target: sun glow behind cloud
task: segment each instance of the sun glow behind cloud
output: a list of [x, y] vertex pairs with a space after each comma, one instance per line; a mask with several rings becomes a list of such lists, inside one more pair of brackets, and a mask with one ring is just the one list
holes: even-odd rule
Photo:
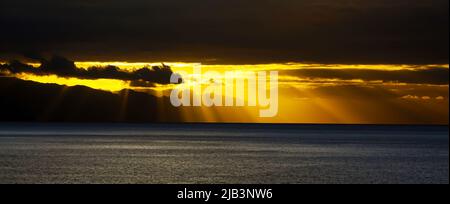
[[21, 79], [33, 81], [41, 83], [51, 83], [60, 85], [73, 86], [86, 86], [91, 88], [96, 89], [114, 92], [120, 91], [124, 89], [130, 88], [129, 82], [124, 81], [120, 80], [106, 79], [96, 79], [92, 80], [88, 79], [70, 78], [59, 77], [55, 75], [43, 75], [21, 74], [17, 74], [16, 77]]
[[[199, 107], [184, 107], [180, 109], [184, 121], [189, 122], [260, 122], [283, 123], [434, 123], [448, 123], [448, 84], [429, 84], [421, 82], [413, 83], [398, 81], [376, 80], [369, 80], [358, 78], [359, 76], [344, 78], [313, 77], [295, 73], [299, 70], [321, 70], [326, 74], [333, 70], [344, 71], [346, 75], [352, 76], [355, 70], [370, 70], [385, 71], [389, 73], [397, 71], [413, 71], [426, 70], [438, 67], [448, 70], [449, 65], [334, 65], [312, 64], [288, 63], [284, 64], [234, 65], [201, 65], [202, 72], [213, 71], [221, 73], [228, 71], [280, 71], [279, 86], [280, 91], [279, 98], [280, 108], [278, 116], [274, 118], [258, 118], [258, 107], [217, 107], [213, 108]], [[153, 94], [160, 97], [169, 96], [170, 92], [176, 85], [156, 85], [152, 87], [139, 87], [133, 86], [127, 81], [108, 79], [98, 79], [94, 80], [59, 77], [55, 75], [39, 76], [28, 74], [17, 74], [18, 78], [44, 83], [53, 83], [62, 85], [73, 86], [79, 85], [114, 92], [127, 89]], [[201, 77], [192, 73], [194, 65], [199, 67], [199, 63], [164, 63], [170, 66], [175, 73], [187, 72], [182, 76], [185, 82], [182, 86], [189, 89], [195, 86], [205, 87], [211, 85], [211, 81], [207, 78], [199, 79]], [[161, 63], [96, 62], [76, 62], [76, 67], [85, 68], [96, 66], [101, 67], [113, 65], [125, 70], [132, 71], [146, 66], [161, 65]], [[214, 81], [224, 81], [226, 78], [219, 78]]]

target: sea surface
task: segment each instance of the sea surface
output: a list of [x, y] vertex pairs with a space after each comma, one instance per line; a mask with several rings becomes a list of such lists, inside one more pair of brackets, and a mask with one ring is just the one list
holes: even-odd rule
[[74, 124], [22, 123], [0, 123], [0, 183], [153, 183], [199, 184], [220, 183], [243, 184], [290, 183], [299, 184], [324, 183], [449, 183], [449, 145], [448, 126], [375, 126], [353, 125], [272, 125], [250, 124]]

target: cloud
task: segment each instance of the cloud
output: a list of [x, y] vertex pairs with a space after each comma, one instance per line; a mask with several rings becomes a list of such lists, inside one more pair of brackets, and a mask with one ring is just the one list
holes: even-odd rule
[[338, 85], [334, 86], [323, 86], [315, 88], [313, 92], [316, 97], [329, 98], [353, 99], [370, 99], [374, 100], [389, 99], [393, 99], [398, 97], [397, 93], [390, 91], [386, 87], [382, 86], [369, 86], [347, 85]]
[[444, 67], [431, 67], [429, 68], [418, 69], [412, 70], [385, 70], [363, 69], [302, 69], [283, 71], [282, 73], [286, 75], [295, 76], [302, 78], [323, 79], [332, 79], [349, 80], [360, 79], [366, 81], [376, 81], [391, 82], [408, 83], [421, 84], [444, 85], [449, 85], [449, 69]]
[[369, 84], [361, 83], [350, 84], [342, 83], [335, 83], [333, 84], [317, 84], [316, 86], [304, 87], [285, 86], [280, 88], [280, 95], [289, 96], [295, 99], [302, 98], [320, 98], [338, 100], [360, 100], [375, 103], [388, 100], [408, 99], [412, 100], [413, 99], [419, 100], [436, 99], [432, 101], [443, 101], [443, 102], [449, 98], [448, 85], [443, 86], [441, 85], [407, 84], [399, 84], [391, 83], [387, 84], [379, 83], [367, 83]]
[[21, 61], [14, 60], [0, 67], [0, 71], [14, 74], [23, 73], [28, 73], [38, 75], [45, 75], [54, 74], [61, 77], [74, 77], [84, 79], [98, 79], [102, 78], [107, 79], [114, 79], [130, 81], [140, 81], [150, 86], [156, 83], [159, 84], [170, 84], [170, 77], [174, 74], [169, 66], [162, 64], [162, 66], [154, 66], [150, 68], [146, 67], [130, 72], [121, 70], [117, 66], [95, 67], [91, 67], [87, 69], [77, 68], [74, 62], [59, 56], [54, 56], [49, 60], [47, 60], [42, 57], [36, 55], [31, 59], [39, 60], [41, 64], [39, 68], [36, 68], [30, 65], [19, 62]]
[[416, 95], [408, 95], [401, 97], [404, 99], [414, 99], [415, 100], [420, 99], [420, 97]]
[[27, 51], [35, 51], [41, 53], [58, 53], [79, 61], [190, 61], [223, 64], [310, 61], [325, 63], [358, 64], [448, 64], [449, 44], [449, 0], [443, 0], [304, 0], [169, 0], [121, 0], [97, 1], [75, 0], [70, 1], [48, 0], [2, 0], [0, 10], [0, 22], [2, 29], [0, 36], [0, 54], [20, 53]]
[[445, 97], [441, 96], [433, 97], [435, 98], [428, 96], [423, 96], [411, 95], [407, 95], [400, 98], [404, 99], [419, 100], [433, 100], [431, 99], [440, 100], [445, 100]]

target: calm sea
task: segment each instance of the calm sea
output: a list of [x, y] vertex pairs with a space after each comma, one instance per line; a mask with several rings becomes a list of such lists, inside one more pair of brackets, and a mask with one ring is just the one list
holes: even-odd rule
[[448, 126], [363, 126], [341, 125], [272, 125], [228, 124], [154, 124], [150, 125], [122, 124], [51, 124], [29, 123], [0, 123], [0, 183], [183, 183], [234, 183], [242, 184], [277, 183], [443, 183], [449, 183], [449, 145]]

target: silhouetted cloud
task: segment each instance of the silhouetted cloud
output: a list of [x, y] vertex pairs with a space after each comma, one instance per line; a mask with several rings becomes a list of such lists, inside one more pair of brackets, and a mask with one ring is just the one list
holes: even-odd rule
[[162, 64], [162, 66], [154, 66], [150, 68], [146, 67], [130, 72], [122, 70], [115, 66], [97, 67], [91, 67], [87, 69], [77, 68], [74, 62], [59, 56], [54, 56], [49, 60], [47, 60], [42, 57], [36, 55], [31, 59], [39, 60], [41, 64], [39, 68], [35, 68], [30, 65], [19, 62], [21, 61], [14, 60], [0, 67], [0, 71], [7, 72], [14, 74], [21, 73], [28, 73], [38, 75], [43, 75], [54, 74], [61, 77], [74, 77], [84, 79], [98, 79], [102, 78], [109, 79], [115, 79], [131, 81], [141, 81], [151, 85], [155, 83], [160, 84], [169, 84], [173, 72], [169, 66]]
[[304, 78], [333, 79], [348, 80], [359, 79], [367, 81], [376, 81], [380, 80], [384, 82], [392, 82], [409, 83], [422, 84], [445, 85], [449, 85], [449, 69], [444, 67], [430, 67], [432, 68], [415, 69], [393, 70], [358, 69], [301, 69], [286, 71], [284, 71], [281, 73], [292, 76], [296, 76]]

